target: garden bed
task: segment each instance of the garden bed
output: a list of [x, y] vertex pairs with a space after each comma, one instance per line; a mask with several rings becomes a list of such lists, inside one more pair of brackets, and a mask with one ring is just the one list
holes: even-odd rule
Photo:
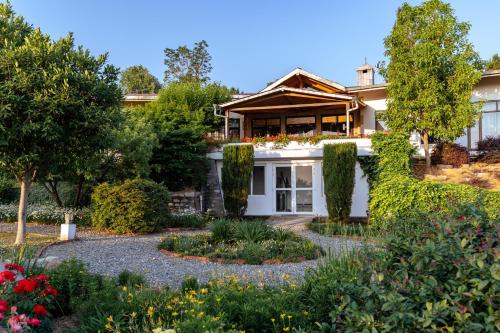
[[325, 219], [315, 219], [310, 223], [306, 226], [312, 231], [318, 233], [322, 235], [329, 236], [346, 237], [354, 239], [359, 239], [374, 238], [378, 236], [377, 232], [366, 223], [366, 219], [353, 219], [346, 223], [339, 223], [335, 222]]
[[323, 255], [324, 251], [317, 245], [312, 242], [289, 231], [273, 228], [264, 222], [260, 221], [235, 221], [221, 219], [211, 224], [211, 234], [185, 235], [173, 235], [163, 238], [158, 247], [166, 255], [183, 257], [187, 259], [205, 261], [236, 264], [250, 264], [254, 265], [269, 264], [277, 264], [291, 262], [298, 262], [315, 259]]

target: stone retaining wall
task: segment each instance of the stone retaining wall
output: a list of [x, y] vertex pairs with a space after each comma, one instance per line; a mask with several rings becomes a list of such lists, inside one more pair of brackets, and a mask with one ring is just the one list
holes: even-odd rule
[[201, 198], [202, 193], [201, 192], [185, 190], [186, 191], [174, 192], [170, 192], [171, 200], [169, 204], [170, 211], [173, 213], [201, 212], [203, 208], [203, 201]]

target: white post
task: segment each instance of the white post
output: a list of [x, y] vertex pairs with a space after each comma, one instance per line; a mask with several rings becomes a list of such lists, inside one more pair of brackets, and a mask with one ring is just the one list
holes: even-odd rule
[[348, 137], [350, 133], [350, 129], [349, 112], [349, 104], [346, 104], [346, 133]]
[[61, 225], [61, 229], [60, 240], [71, 240], [75, 239], [76, 235], [76, 224], [73, 223], [74, 219], [73, 213], [65, 213], [65, 223]]

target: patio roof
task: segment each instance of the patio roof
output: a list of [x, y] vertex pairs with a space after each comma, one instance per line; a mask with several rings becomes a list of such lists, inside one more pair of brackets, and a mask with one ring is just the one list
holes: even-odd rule
[[297, 68], [292, 71], [278, 80], [264, 88], [261, 92], [269, 91], [274, 89], [280, 86], [284, 86], [298, 88], [305, 88], [310, 87], [316, 90], [330, 93], [341, 92], [345, 92], [346, 88], [342, 85], [338, 83], [324, 78], [306, 71], [300, 68]]
[[272, 90], [265, 91], [243, 98], [225, 103], [220, 105], [221, 109], [233, 112], [260, 112], [273, 111], [297, 108], [313, 108], [333, 106], [345, 106], [350, 104], [356, 97], [351, 95], [335, 93], [329, 93], [321, 92], [309, 89], [301, 89], [281, 86]]

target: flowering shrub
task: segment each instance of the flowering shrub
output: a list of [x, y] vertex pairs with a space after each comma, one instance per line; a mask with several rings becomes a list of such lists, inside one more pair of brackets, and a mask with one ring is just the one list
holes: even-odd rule
[[[47, 224], [60, 224], [64, 223], [64, 217], [65, 213], [72, 213], [74, 217], [74, 223], [81, 225], [90, 225], [90, 209], [86, 208], [79, 209], [73, 208], [61, 208], [53, 205], [29, 204], [27, 210], [27, 221], [29, 222]], [[17, 221], [18, 205], [14, 203], [6, 204], [0, 205], [0, 221], [5, 222], [13, 222]]]
[[315, 145], [324, 140], [350, 139], [351, 138], [364, 138], [369, 136], [363, 135], [352, 135], [348, 136], [344, 135], [325, 135], [321, 134], [315, 135], [289, 135], [281, 133], [275, 136], [257, 137], [246, 137], [241, 140], [241, 142], [250, 143], [259, 146], [265, 145], [266, 142], [273, 142], [273, 149], [280, 149], [286, 147], [291, 141], [296, 141], [300, 144], [308, 144]]
[[52, 287], [47, 276], [42, 274], [27, 278], [22, 275], [26, 270], [21, 266], [13, 263], [8, 263], [4, 265], [4, 271], [0, 272], [0, 332], [4, 333], [11, 332], [21, 333], [24, 332], [51, 332], [51, 324], [47, 308], [51, 305], [55, 297], [58, 295], [58, 291]]

